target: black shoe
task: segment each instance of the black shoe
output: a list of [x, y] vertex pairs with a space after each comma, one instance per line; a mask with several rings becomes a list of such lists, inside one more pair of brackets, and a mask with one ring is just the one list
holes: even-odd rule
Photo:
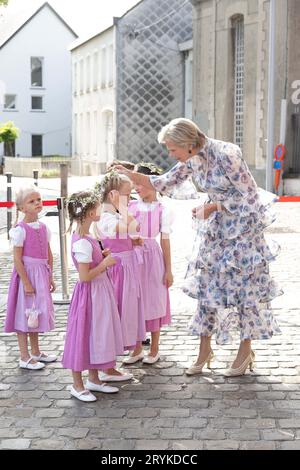
[[150, 343], [150, 338], [148, 338], [144, 341], [142, 341], [142, 344], [145, 345], [149, 345]]

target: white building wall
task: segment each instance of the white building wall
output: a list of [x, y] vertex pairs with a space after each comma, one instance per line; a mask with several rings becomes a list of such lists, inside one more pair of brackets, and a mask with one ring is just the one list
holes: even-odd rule
[[76, 174], [89, 175], [100, 173], [105, 170], [107, 162], [114, 158], [115, 136], [115, 39], [114, 27], [112, 26], [84, 43], [72, 49], [72, 72], [73, 82], [72, 97], [73, 141], [72, 145], [73, 151], [72, 172]]
[[[74, 35], [54, 13], [51, 9], [46, 6], [31, 20], [6, 44], [0, 50], [0, 81], [3, 94], [17, 94], [17, 109], [13, 111], [3, 111], [3, 102], [0, 102], [0, 123], [12, 120], [21, 131], [20, 136], [16, 142], [16, 155], [23, 157], [31, 156], [31, 134], [43, 134], [43, 155], [51, 155], [55, 154], [70, 155], [71, 137], [71, 58], [68, 46], [74, 39]], [[43, 86], [38, 88], [31, 87], [31, 57], [44, 57], [43, 72]], [[31, 111], [31, 99], [34, 95], [43, 97], [43, 111]], [[0, 148], [0, 155], [3, 155], [3, 144]], [[0, 101], [4, 98], [1, 92]]]

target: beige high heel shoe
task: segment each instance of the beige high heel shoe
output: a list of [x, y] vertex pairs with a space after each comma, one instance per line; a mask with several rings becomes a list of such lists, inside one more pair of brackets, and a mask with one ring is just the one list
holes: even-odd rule
[[202, 370], [206, 363], [207, 363], [207, 368], [210, 369], [210, 364], [214, 357], [214, 354], [212, 350], [211, 350], [206, 359], [201, 363], [199, 365], [193, 364], [188, 368], [185, 372], [186, 375], [190, 375], [201, 374], [202, 372]]
[[233, 368], [231, 367], [225, 371], [224, 375], [227, 376], [239, 376], [244, 375], [249, 365], [250, 372], [251, 371], [252, 372], [254, 367], [255, 355], [254, 351], [251, 350], [250, 354], [238, 368]]

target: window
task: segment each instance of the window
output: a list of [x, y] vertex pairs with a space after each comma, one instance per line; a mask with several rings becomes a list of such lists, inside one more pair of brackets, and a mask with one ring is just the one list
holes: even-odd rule
[[185, 87], [184, 91], [185, 105], [185, 117], [191, 119], [192, 119], [192, 86], [193, 64], [193, 52], [192, 50], [189, 50], [185, 51]]
[[93, 89], [96, 90], [97, 90], [98, 84], [98, 51], [95, 51], [93, 55]]
[[78, 68], [77, 62], [74, 63], [73, 71], [74, 75], [73, 76], [73, 91], [74, 95], [77, 95], [78, 85], [78, 71], [77, 66]]
[[4, 100], [4, 109], [10, 110], [15, 109], [16, 109], [16, 95], [5, 95]]
[[107, 75], [107, 68], [106, 53], [106, 49], [104, 46], [101, 51], [101, 87], [104, 88], [106, 87]]
[[93, 116], [93, 125], [92, 129], [93, 135], [92, 134], [93, 150], [93, 154], [96, 155], [97, 155], [97, 142], [98, 138], [97, 125], [97, 111], [94, 111]]
[[43, 58], [37, 57], [31, 57], [31, 86], [34, 87], [42, 87], [43, 85]]
[[90, 91], [91, 79], [91, 62], [89, 54], [86, 58], [86, 84], [85, 88], [86, 92], [88, 92]]
[[233, 21], [234, 43], [234, 82], [235, 86], [234, 95], [234, 142], [242, 148], [243, 147], [244, 109], [244, 21], [243, 16], [237, 16]]
[[113, 86], [113, 45], [110, 45], [108, 48], [107, 69], [108, 67], [108, 85], [109, 87]]
[[4, 142], [4, 156], [11, 157], [15, 157], [16, 153], [15, 152], [15, 141], [11, 141], [13, 142]]
[[87, 112], [86, 115], [86, 123], [85, 134], [85, 138], [86, 154], [89, 155], [90, 153], [90, 137], [91, 133], [90, 124], [90, 112]]
[[84, 82], [84, 63], [82, 58], [80, 61], [80, 84], [79, 82], [80, 94], [84, 93], [83, 92]]
[[43, 140], [43, 136], [41, 135], [32, 135], [32, 156], [42, 156], [43, 154], [43, 150], [42, 146]]
[[43, 110], [43, 97], [41, 96], [32, 96], [31, 99], [31, 109], [34, 110]]

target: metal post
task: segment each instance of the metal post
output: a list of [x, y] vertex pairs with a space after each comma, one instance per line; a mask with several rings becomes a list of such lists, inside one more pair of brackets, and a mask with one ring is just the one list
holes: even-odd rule
[[[12, 200], [12, 173], [10, 172], [6, 172], [7, 182], [7, 202], [11, 202]], [[11, 229], [12, 221], [12, 209], [13, 208], [9, 207], [7, 209], [7, 237], [9, 240], [9, 230]]]
[[60, 164], [60, 169], [61, 187], [61, 191], [60, 196], [66, 198], [68, 195], [68, 164], [62, 163], [64, 164]]
[[39, 170], [37, 169], [33, 169], [33, 173], [34, 185], [37, 186], [38, 186], [38, 182]]
[[58, 198], [57, 201], [58, 212], [59, 224], [60, 251], [61, 261], [61, 268], [62, 290], [62, 300], [67, 302], [69, 298], [68, 269], [67, 246], [66, 232], [65, 215], [65, 209], [64, 198]]
[[273, 163], [274, 141], [274, 118], [275, 108], [274, 104], [275, 92], [275, 21], [276, 19], [275, 0], [270, 0], [269, 23], [269, 52], [268, 85], [268, 115], [267, 138], [267, 149], [266, 172], [266, 190], [273, 192]]

